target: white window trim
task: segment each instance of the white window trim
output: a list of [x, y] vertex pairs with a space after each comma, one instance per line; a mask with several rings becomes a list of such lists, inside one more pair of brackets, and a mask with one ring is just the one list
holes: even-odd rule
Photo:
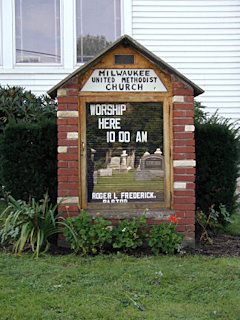
[[7, 69], [12, 69], [13, 67], [13, 41], [12, 37], [13, 33], [13, 20], [12, 22], [13, 16], [12, 17], [13, 9], [13, 0], [2, 0], [2, 12], [5, 12], [2, 16], [2, 66]]
[[56, 67], [63, 66], [63, 59], [64, 61], [63, 54], [63, 5], [63, 0], [60, 0], [60, 49], [61, 59], [60, 63], [20, 63], [16, 62], [16, 28], [15, 9], [15, 2], [16, 1], [12, 0], [12, 17], [13, 21], [12, 26], [12, 34], [13, 46], [12, 50], [14, 63], [14, 67], [19, 68], [39, 68], [41, 69], [45, 67]]
[[121, 7], [121, 13], [122, 21], [121, 19], [122, 25], [121, 27], [122, 31], [122, 35], [125, 34], [132, 36], [132, 0], [122, 0]]
[[[132, 37], [132, 0], [121, 0], [120, 6], [121, 14], [121, 35], [127, 34]], [[74, 42], [73, 46], [74, 50], [74, 67], [80, 67], [78, 66], [85, 64], [83, 63], [77, 63], [77, 54], [76, 35], [76, 2], [77, 1], [73, 0], [74, 4], [73, 3], [74, 9], [74, 20], [73, 18], [74, 24], [74, 32], [73, 30], [74, 38]]]

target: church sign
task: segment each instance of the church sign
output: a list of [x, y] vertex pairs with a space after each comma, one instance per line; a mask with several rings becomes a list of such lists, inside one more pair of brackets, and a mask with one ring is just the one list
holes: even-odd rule
[[167, 91], [161, 80], [158, 77], [153, 69], [95, 69], [81, 91], [84, 92], [130, 92], [165, 92]]
[[87, 212], [93, 217], [100, 215], [116, 223], [117, 219], [146, 215], [149, 224], [166, 221], [170, 215], [175, 215], [179, 220], [178, 230], [183, 231], [190, 241], [194, 241], [195, 219], [195, 163], [194, 130], [194, 96], [201, 94], [203, 90], [130, 37], [125, 35], [119, 39], [94, 59], [77, 69], [48, 92], [51, 97], [58, 97], [58, 183], [59, 211], [64, 216], [79, 214], [79, 209]]

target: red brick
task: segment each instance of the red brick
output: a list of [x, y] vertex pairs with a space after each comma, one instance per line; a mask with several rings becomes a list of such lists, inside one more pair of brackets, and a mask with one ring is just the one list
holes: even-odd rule
[[174, 181], [184, 181], [188, 182], [186, 181], [194, 182], [195, 180], [195, 176], [193, 175], [176, 175], [175, 173], [174, 177]]
[[173, 145], [176, 146], [185, 146], [186, 144], [186, 140], [182, 139], [174, 139], [173, 141]]
[[185, 96], [185, 100], [184, 98], [185, 102], [194, 102], [194, 97], [192, 96]]
[[182, 190], [175, 190], [174, 192], [174, 196], [181, 196], [188, 197], [193, 196], [195, 195], [195, 191], [191, 190], [184, 191]]
[[186, 218], [194, 218], [195, 216], [195, 211], [188, 211], [190, 212], [186, 212], [185, 215]]
[[185, 211], [184, 210], [186, 211], [191, 210], [189, 211], [194, 210], [195, 210], [195, 205], [191, 204], [175, 204], [174, 207], [175, 210], [181, 210]]
[[78, 189], [76, 190], [69, 190], [69, 197], [75, 197], [79, 196], [79, 192]]
[[186, 203], [186, 198], [182, 197], [174, 197], [174, 204], [181, 204]]
[[64, 88], [69, 89], [74, 89], [72, 88], [76, 89], [80, 88], [79, 87], [77, 78], [75, 78], [73, 79], [65, 85], [64, 84]]
[[184, 126], [175, 124], [173, 127], [173, 131], [176, 132], [182, 132], [186, 129], [185, 128]]
[[189, 146], [195, 146], [195, 140], [184, 140], [186, 141], [186, 145]]
[[175, 88], [183, 88], [184, 87], [183, 83], [179, 82], [173, 82], [172, 87]]
[[195, 219], [193, 218], [181, 218], [183, 219], [179, 219], [178, 224], [181, 225], [190, 225], [195, 223]]
[[77, 140], [73, 140], [61, 139], [63, 140], [59, 140], [58, 143], [59, 146], [78, 146], [78, 140], [76, 139]]
[[191, 189], [195, 190], [195, 183], [187, 183], [186, 187], [187, 189]]
[[68, 166], [68, 162], [66, 161], [58, 161], [58, 167], [61, 168], [67, 168]]
[[61, 183], [61, 181], [58, 185], [59, 190], [72, 190], [77, 189], [78, 191], [78, 184], [76, 183]]
[[193, 96], [193, 90], [189, 89], [180, 89], [174, 88], [173, 91], [173, 95], [180, 95], [189, 96]]
[[190, 153], [186, 154], [186, 159], [188, 160], [192, 160], [196, 159], [196, 157], [195, 153]]
[[77, 105], [78, 101], [78, 97], [72, 96], [68, 97], [68, 96], [64, 97], [58, 97], [58, 102], [62, 104], [74, 104], [76, 103]]
[[186, 118], [182, 119], [173, 119], [173, 124], [176, 125], [193, 125], [194, 123], [194, 119], [192, 118]]
[[187, 147], [181, 146], [174, 146], [173, 150], [174, 150], [175, 153], [193, 153], [195, 152], [195, 148], [190, 146], [185, 146]]
[[186, 169], [182, 168], [173, 168], [174, 175], [175, 174], [185, 174]]
[[177, 225], [176, 227], [176, 231], [179, 232], [184, 232], [185, 230], [185, 226], [181, 225]]
[[78, 147], [69, 147], [68, 149], [68, 153], [74, 154], [78, 153]]
[[77, 176], [68, 176], [67, 179], [68, 182], [78, 182], [79, 181], [79, 177]]
[[193, 119], [194, 115], [194, 111], [186, 111], [186, 112], [185, 116], [188, 117], [192, 117]]
[[68, 111], [78, 111], [78, 103], [74, 104], [68, 104]]
[[175, 139], [194, 139], [194, 133], [182, 132], [174, 132], [173, 137]]
[[62, 119], [58, 118], [57, 120], [57, 124], [60, 125], [66, 125], [67, 123], [67, 119]]
[[67, 133], [63, 132], [58, 132], [57, 136], [58, 134], [58, 139], [66, 139], [67, 137]]
[[67, 182], [68, 180], [67, 176], [58, 176], [58, 181], [61, 182]]
[[59, 190], [58, 188], [58, 197], [66, 197], [68, 194], [69, 193], [65, 190]]
[[78, 125], [78, 118], [68, 118], [67, 121], [68, 125]]
[[59, 168], [58, 171], [58, 175], [73, 176], [78, 176], [78, 169], [73, 169], [75, 168], [71, 169], [68, 168], [66, 169]]
[[195, 234], [194, 233], [195, 229], [195, 225], [187, 225], [186, 228], [186, 232], [187, 230], [186, 236], [195, 238]]
[[196, 168], [187, 168], [186, 170], [187, 172], [185, 173], [190, 174], [195, 174], [196, 172]]
[[184, 117], [184, 112], [182, 111], [173, 111], [173, 117], [175, 118], [180, 117], [180, 118]]
[[61, 103], [58, 102], [58, 105], [57, 110], [60, 111], [66, 111], [67, 109], [67, 104]]
[[78, 168], [78, 161], [69, 161], [68, 163], [68, 167], [71, 168]]
[[78, 154], [58, 154], [58, 160], [78, 160]]
[[186, 202], [189, 203], [195, 204], [196, 202], [196, 198], [194, 197], [188, 197]]
[[175, 211], [175, 214], [177, 218], [184, 218], [185, 216], [185, 211]]
[[68, 89], [67, 91], [69, 96], [78, 96], [78, 89], [76, 88], [72, 88], [74, 89]]
[[173, 160], [185, 160], [185, 154], [175, 154], [174, 152], [173, 156]]
[[78, 132], [78, 126], [74, 125], [58, 125], [58, 132]]
[[192, 103], [188, 104], [190, 103], [177, 103], [175, 104], [174, 102], [173, 106], [173, 110], [193, 110], [194, 108], [194, 104]]

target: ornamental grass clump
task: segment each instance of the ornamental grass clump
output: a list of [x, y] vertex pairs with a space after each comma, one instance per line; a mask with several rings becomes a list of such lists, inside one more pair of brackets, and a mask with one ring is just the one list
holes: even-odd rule
[[13, 252], [20, 254], [24, 251], [32, 252], [33, 257], [37, 257], [49, 250], [50, 246], [49, 238], [59, 231], [58, 227], [56, 211], [58, 205], [53, 206], [49, 203], [50, 199], [46, 193], [45, 198], [37, 202], [33, 198], [28, 203], [21, 200], [16, 200], [9, 194], [9, 202], [7, 208], [2, 213], [0, 217], [2, 223], [0, 229], [0, 243], [2, 246], [7, 245], [13, 245]]

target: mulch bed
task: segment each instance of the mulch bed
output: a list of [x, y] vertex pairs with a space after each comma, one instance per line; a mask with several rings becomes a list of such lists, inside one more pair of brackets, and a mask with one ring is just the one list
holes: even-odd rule
[[195, 254], [199, 254], [209, 256], [220, 257], [224, 256], [233, 257], [240, 257], [240, 237], [238, 236], [234, 236], [226, 234], [222, 234], [215, 236], [212, 238], [213, 242], [213, 244], [204, 243], [197, 240], [196, 243], [195, 249], [189, 249], [189, 253]]
[[[213, 244], [203, 243], [205, 242], [200, 242], [197, 238], [195, 248], [184, 248], [187, 254], [195, 255], [196, 254], [208, 256], [219, 257], [240, 257], [240, 236], [234, 236], [226, 234], [222, 234], [212, 237]], [[47, 254], [56, 255], [66, 255], [74, 252], [69, 248], [59, 247], [55, 245], [51, 245], [51, 247]], [[129, 254], [138, 257], [149, 255], [152, 253], [146, 249], [144, 250], [137, 250]]]

